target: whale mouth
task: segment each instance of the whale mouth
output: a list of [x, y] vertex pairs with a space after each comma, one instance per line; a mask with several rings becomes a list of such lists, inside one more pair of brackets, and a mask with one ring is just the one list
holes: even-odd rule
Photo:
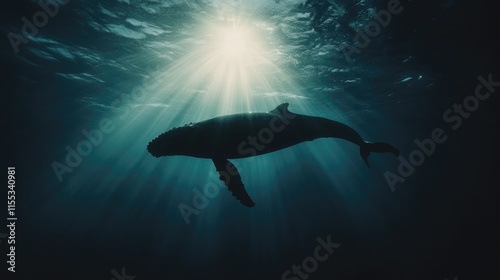
[[163, 133], [149, 142], [147, 146], [147, 150], [155, 157], [178, 155], [183, 149], [184, 142], [188, 139], [193, 138], [190, 132], [193, 128], [193, 124], [191, 123], [185, 125], [181, 127], [175, 127], [170, 130]]
[[147, 149], [149, 153], [155, 157], [159, 157], [162, 156], [161, 151], [161, 150], [159, 147], [157, 139], [153, 139], [155, 140], [150, 141], [148, 145], [147, 144]]
[[163, 156], [169, 155], [167, 148], [169, 146], [168, 144], [167, 137], [167, 133], [163, 133], [148, 143], [147, 148], [148, 152], [152, 155], [157, 158]]

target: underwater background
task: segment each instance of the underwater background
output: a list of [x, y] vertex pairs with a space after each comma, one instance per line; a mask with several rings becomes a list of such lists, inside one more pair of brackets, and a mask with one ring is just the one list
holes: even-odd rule
[[[247, 1], [229, 0], [157, 0], [57, 1], [48, 6], [46, 1], [10, 1], [1, 4], [2, 118], [2, 168], [16, 167], [16, 273], [7, 271], [8, 239], [0, 239], [1, 266], [9, 279], [458, 279], [500, 279], [498, 264], [500, 259], [498, 211], [499, 97], [493, 81], [500, 81], [497, 12], [489, 2], [474, 1], [264, 0]], [[400, 149], [403, 160], [419, 149], [415, 141], [429, 139], [440, 129], [445, 139], [411, 171], [400, 173], [401, 159], [388, 154], [371, 154], [369, 169], [359, 155], [359, 147], [340, 139], [320, 139], [257, 157], [233, 160], [256, 207], [245, 208], [226, 190], [210, 160], [179, 156], [155, 158], [145, 150], [149, 141], [172, 128], [226, 114], [269, 111], [286, 101], [291, 112], [334, 119], [355, 128], [366, 141], [388, 142]], [[314, 250], [328, 240], [337, 244], [326, 260], [318, 261]], [[7, 221], [7, 197], [1, 196], [2, 220]], [[293, 265], [305, 267], [301, 274], [293, 272]], [[484, 97], [481, 101], [475, 91], [480, 84]], [[215, 194], [199, 198], [207, 189]], [[458, 112], [455, 103], [467, 111]]]

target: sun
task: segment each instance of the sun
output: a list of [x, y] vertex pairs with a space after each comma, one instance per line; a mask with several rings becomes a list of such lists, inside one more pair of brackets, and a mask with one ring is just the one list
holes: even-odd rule
[[222, 37], [220, 41], [220, 49], [222, 52], [222, 54], [228, 57], [236, 57], [246, 55], [249, 53], [249, 48], [256, 42], [252, 42], [247, 30], [243, 28], [235, 27], [231, 27], [222, 31]]
[[255, 97], [260, 92], [271, 92], [280, 91], [281, 87], [294, 87], [285, 72], [276, 65], [275, 49], [272, 34], [269, 30], [262, 28], [262, 23], [249, 19], [221, 19], [207, 18], [200, 21], [199, 29], [194, 31], [194, 36], [187, 40], [182, 56], [168, 67], [168, 83], [173, 92], [180, 92], [179, 99], [186, 100], [192, 98], [201, 104], [207, 110], [200, 110], [199, 115], [203, 115], [213, 108], [217, 108], [219, 114], [228, 114], [240, 111], [250, 111]]

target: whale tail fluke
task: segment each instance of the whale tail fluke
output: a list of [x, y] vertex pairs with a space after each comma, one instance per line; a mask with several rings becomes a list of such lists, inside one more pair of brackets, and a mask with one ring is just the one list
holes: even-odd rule
[[360, 147], [360, 152], [361, 156], [369, 168], [370, 166], [368, 162], [368, 157], [372, 152], [379, 153], [386, 153], [388, 152], [394, 154], [395, 156], [399, 156], [400, 155], [400, 151], [398, 149], [391, 145], [386, 143], [373, 143], [365, 142], [365, 144]]

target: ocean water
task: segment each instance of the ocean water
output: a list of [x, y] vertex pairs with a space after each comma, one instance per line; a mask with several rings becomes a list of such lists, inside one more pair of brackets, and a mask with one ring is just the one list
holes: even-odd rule
[[[16, 186], [15, 273], [8, 271], [9, 263], [1, 261], [9, 279], [131, 279], [241, 279], [498, 279], [498, 192], [497, 188], [498, 122], [498, 47], [494, 10], [487, 2], [468, 3], [456, 1], [333, 1], [259, 0], [139, 1], [51, 1], [23, 1], [2, 4], [3, 119], [3, 168], [15, 167]], [[145, 150], [148, 143], [160, 134], [175, 127], [233, 113], [268, 112], [286, 101], [291, 112], [337, 120], [354, 128], [367, 141], [390, 143], [401, 150], [401, 158], [388, 154], [370, 154], [370, 168], [361, 159], [358, 146], [341, 139], [319, 139], [258, 157], [233, 160], [256, 207], [248, 208], [240, 204], [222, 184], [210, 160], [179, 156], [155, 158]], [[10, 258], [7, 238], [0, 241], [2, 260]], [[336, 249], [320, 247], [329, 240]]]

